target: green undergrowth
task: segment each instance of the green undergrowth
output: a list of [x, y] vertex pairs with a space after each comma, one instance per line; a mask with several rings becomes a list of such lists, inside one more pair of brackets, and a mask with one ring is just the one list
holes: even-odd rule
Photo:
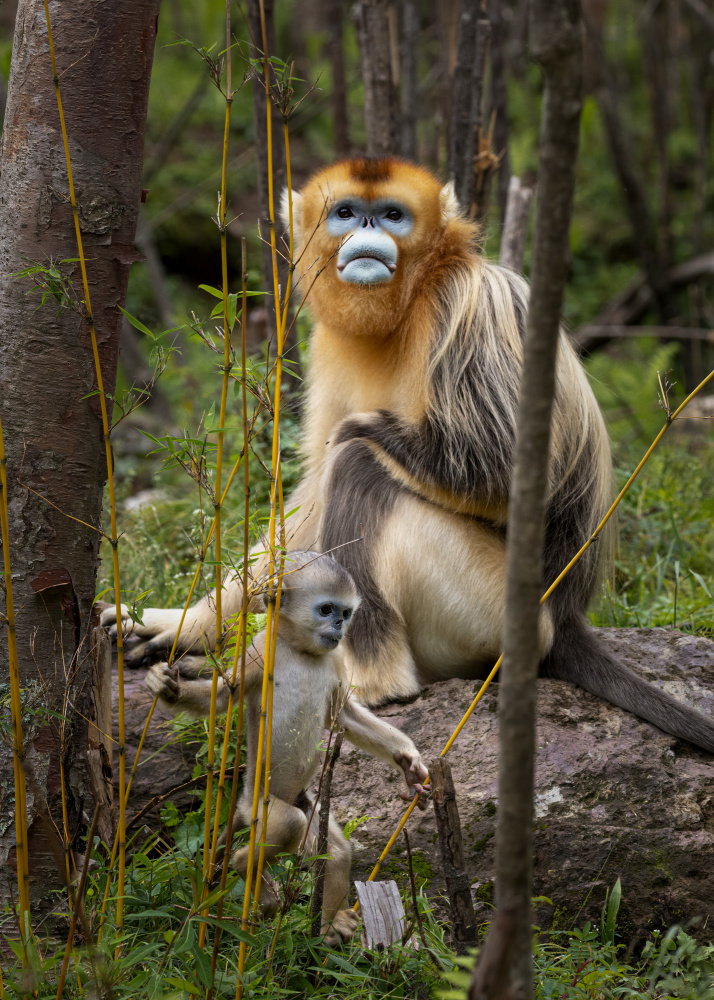
[[[382, 951], [363, 949], [358, 939], [333, 951], [312, 934], [310, 912], [313, 883], [311, 868], [297, 868], [292, 857], [279, 859], [272, 871], [281, 898], [289, 901], [280, 927], [272, 963], [267, 963], [277, 920], [257, 921], [245, 933], [240, 930], [244, 883], [233, 871], [228, 877], [222, 920], [215, 918], [220, 891], [213, 891], [207, 900], [210, 917], [200, 914], [202, 832], [198, 814], [191, 814], [172, 830], [176, 837], [153, 835], [142, 844], [134, 840], [127, 875], [124, 933], [119, 937], [108, 920], [100, 946], [77, 945], [63, 995], [66, 999], [82, 996], [138, 1000], [187, 1000], [206, 997], [211, 984], [211, 956], [216, 929], [222, 930], [212, 997], [222, 1000], [235, 997], [240, 941], [247, 943], [244, 997], [388, 997], [435, 996], [442, 967], [454, 968], [453, 958], [444, 941], [444, 931], [431, 914], [431, 906], [422, 894], [417, 897], [427, 947], [396, 946]], [[14, 942], [17, 965], [3, 970], [7, 997], [34, 997], [45, 1000], [55, 996], [63, 949], [54, 940], [31, 950], [29, 967], [22, 970], [22, 949]], [[99, 901], [103, 895], [107, 870], [102, 866], [92, 874], [87, 894], [90, 921], [96, 934]], [[414, 930], [413, 902], [405, 895], [407, 940]], [[201, 923], [208, 922], [207, 947], [198, 947]], [[121, 955], [113, 954], [121, 942]], [[110, 898], [110, 913], [116, 901]]]
[[[644, 944], [639, 959], [633, 959], [628, 945], [619, 939], [616, 923], [623, 895], [619, 878], [612, 889], [606, 891], [598, 928], [586, 923], [582, 928], [544, 934], [534, 927], [533, 952], [533, 969], [536, 1000], [571, 998], [575, 1000], [613, 1000], [617, 998], [651, 998], [655, 1000], [710, 1000], [714, 995], [714, 945], [702, 945], [682, 926], [674, 925], [665, 933], [655, 930]], [[441, 991], [442, 1000], [466, 1000], [473, 970], [478, 960], [478, 949], [474, 949], [467, 956], [455, 956], [456, 969], [444, 973], [452, 988]]]
[[[711, 637], [714, 620], [714, 490], [714, 421], [703, 418], [685, 420], [688, 409], [673, 423], [618, 508], [614, 564], [590, 613], [594, 624], [621, 627], [672, 627]], [[604, 410], [613, 444], [616, 490], [620, 490], [667, 419], [659, 398], [658, 372], [675, 383], [670, 393], [670, 410], [675, 410], [684, 397], [675, 366], [676, 345], [659, 345], [644, 339], [621, 346], [614, 355], [601, 352], [590, 358], [587, 365], [599, 403]]]
[[[254, 998], [329, 997], [341, 1000], [414, 997], [465, 1000], [479, 949], [464, 955], [453, 954], [424, 894], [416, 895], [423, 930], [416, 929], [413, 896], [405, 885], [400, 886], [406, 910], [404, 943], [378, 950], [367, 949], [357, 940], [331, 951], [312, 935], [309, 911], [313, 884], [310, 870], [295, 868], [291, 858], [280, 859], [272, 872], [283, 898], [291, 900], [282, 920], [272, 961], [268, 961], [276, 920], [254, 922], [244, 934], [239, 928], [243, 883], [234, 873], [228, 879], [222, 920], [214, 918], [219, 892], [209, 896], [210, 917], [199, 914], [201, 875], [197, 839], [180, 846], [154, 835], [142, 844], [135, 839], [128, 868], [124, 933], [119, 937], [108, 919], [100, 945], [76, 942], [63, 995], [68, 1000], [84, 996], [105, 1000], [189, 1000], [207, 997], [211, 984], [212, 945], [217, 928], [222, 931], [212, 995], [217, 1000], [228, 1000], [235, 996], [239, 943], [248, 944], [244, 996]], [[656, 1000], [711, 1000], [714, 996], [714, 945], [700, 945], [685, 926], [652, 933], [636, 959], [616, 932], [621, 890], [619, 880], [604, 901], [600, 925], [552, 933], [534, 932], [533, 955], [536, 999], [577, 998], [588, 1000], [640, 997]], [[46, 939], [23, 954], [20, 944], [12, 943], [16, 964], [4, 961], [3, 976], [6, 997], [48, 1000], [55, 996], [64, 947]], [[88, 917], [96, 934], [98, 909], [107, 873], [102, 866], [92, 873], [87, 894]], [[201, 923], [208, 923], [207, 946], [201, 950], [198, 938]], [[488, 920], [479, 927], [481, 939], [488, 931]]]

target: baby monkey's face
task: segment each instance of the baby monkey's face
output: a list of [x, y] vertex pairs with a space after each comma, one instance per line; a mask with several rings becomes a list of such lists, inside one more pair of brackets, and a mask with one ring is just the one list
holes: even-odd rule
[[336, 648], [343, 637], [354, 610], [355, 601], [348, 598], [341, 598], [333, 595], [329, 596], [317, 596], [313, 604], [312, 610], [313, 620], [313, 632], [316, 644], [323, 649], [330, 650]]
[[328, 588], [310, 588], [303, 590], [296, 588], [284, 593], [284, 607], [282, 601], [279, 617], [279, 635], [293, 649], [319, 657], [335, 649], [343, 638], [359, 602], [356, 593], [338, 591]]
[[324, 656], [336, 648], [344, 636], [360, 600], [350, 574], [327, 555], [308, 552], [298, 552], [287, 555], [278, 623], [278, 634], [292, 649], [318, 657]]

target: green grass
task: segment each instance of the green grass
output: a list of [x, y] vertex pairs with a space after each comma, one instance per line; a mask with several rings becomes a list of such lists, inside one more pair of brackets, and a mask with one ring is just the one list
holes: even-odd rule
[[[711, 423], [701, 422], [693, 429], [690, 425], [672, 425], [617, 510], [618, 528], [614, 570], [590, 612], [594, 624], [624, 627], [670, 626], [710, 636], [714, 622], [714, 491], [714, 430]], [[663, 375], [674, 367], [675, 347], [642, 340], [624, 345], [614, 357], [601, 351], [587, 363], [597, 397], [605, 413], [613, 443], [616, 489], [620, 490], [666, 418], [658, 399], [658, 371]], [[673, 410], [684, 396], [676, 384], [669, 404]]]

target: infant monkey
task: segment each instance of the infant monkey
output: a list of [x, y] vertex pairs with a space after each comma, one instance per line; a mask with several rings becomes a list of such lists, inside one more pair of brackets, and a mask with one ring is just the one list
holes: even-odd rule
[[[351, 693], [340, 644], [360, 599], [350, 574], [329, 556], [311, 552], [292, 552], [286, 557], [275, 654], [270, 801], [266, 831], [258, 829], [255, 852], [256, 863], [260, 841], [266, 842], [266, 860], [280, 853], [297, 851], [305, 836], [313, 803], [310, 787], [321, 760], [320, 744], [323, 730], [336, 723], [350, 742], [402, 770], [408, 790], [400, 794], [406, 800], [421, 792], [428, 773], [415, 746], [407, 736], [363, 707]], [[352, 849], [331, 815], [329, 825], [323, 904], [323, 931], [330, 946], [353, 937], [358, 923], [357, 914], [347, 907]], [[152, 666], [145, 683], [172, 710], [184, 710], [198, 716], [210, 713], [211, 674], [204, 657], [185, 657], [172, 669], [165, 662]], [[250, 825], [258, 739], [265, 635], [262, 631], [248, 650], [245, 678], [245, 702], [247, 737], [247, 772], [234, 819], [234, 829]], [[264, 878], [260, 898], [264, 914], [274, 912], [278, 903], [272, 882]], [[247, 845], [233, 853], [232, 865], [245, 876], [249, 852]], [[217, 711], [226, 711], [229, 689], [219, 677]], [[315, 854], [317, 824], [314, 820], [306, 837], [306, 855]]]

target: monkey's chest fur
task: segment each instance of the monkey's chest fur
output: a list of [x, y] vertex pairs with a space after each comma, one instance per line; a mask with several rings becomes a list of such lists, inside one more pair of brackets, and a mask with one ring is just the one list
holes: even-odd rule
[[[334, 658], [329, 654], [317, 660], [313, 657], [293, 653], [288, 657], [275, 655], [270, 792], [281, 799], [291, 802], [310, 784], [321, 758], [320, 746], [323, 730], [333, 714], [338, 714], [340, 688], [339, 675]], [[248, 708], [256, 724], [249, 726], [248, 743], [248, 760], [255, 760], [260, 708], [259, 694]]]

